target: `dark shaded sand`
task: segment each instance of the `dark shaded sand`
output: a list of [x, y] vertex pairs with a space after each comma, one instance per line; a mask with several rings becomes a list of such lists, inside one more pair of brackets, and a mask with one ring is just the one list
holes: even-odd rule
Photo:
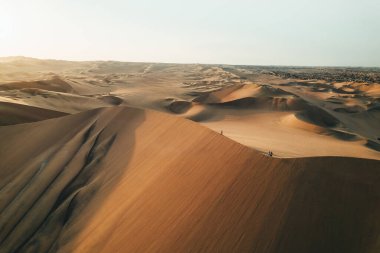
[[40, 108], [26, 105], [11, 103], [4, 102], [0, 102], [0, 126], [7, 125], [11, 125], [32, 122], [39, 121], [47, 119], [61, 117], [67, 115], [67, 113]]

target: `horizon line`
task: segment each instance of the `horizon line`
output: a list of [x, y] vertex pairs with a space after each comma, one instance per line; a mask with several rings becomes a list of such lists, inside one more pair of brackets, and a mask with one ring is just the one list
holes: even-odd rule
[[137, 63], [160, 64], [167, 64], [190, 65], [214, 65], [237, 66], [241, 66], [264, 67], [278, 67], [299, 68], [379, 68], [380, 70], [380, 66], [371, 66], [349, 65], [296, 65], [274, 64], [242, 64], [220, 63], [212, 63], [190, 62], [182, 62], [148, 61], [142, 61], [126, 60], [104, 59], [91, 60], [67, 59], [43, 58], [35, 57], [31, 56], [17, 55], [11, 55], [9, 56], [0, 56], [0, 59], [11, 58], [20, 58], [37, 60], [44, 61], [57, 61], [76, 62], [80, 63], [81, 62], [109, 62], [132, 63]]

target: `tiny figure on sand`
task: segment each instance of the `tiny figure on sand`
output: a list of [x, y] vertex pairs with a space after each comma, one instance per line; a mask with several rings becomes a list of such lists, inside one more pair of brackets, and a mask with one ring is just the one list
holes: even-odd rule
[[269, 151], [268, 154], [271, 158], [273, 156], [273, 152], [271, 151]]
[[223, 130], [221, 130], [220, 134], [223, 135]]

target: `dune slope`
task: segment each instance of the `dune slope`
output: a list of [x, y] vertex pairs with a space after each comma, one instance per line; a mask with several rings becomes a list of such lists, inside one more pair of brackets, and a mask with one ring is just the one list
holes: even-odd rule
[[375, 160], [332, 157], [289, 159], [270, 158], [233, 141], [193, 122], [161, 113], [124, 107], [113, 107], [94, 110], [50, 120], [13, 126], [0, 127], [0, 241], [0, 252], [376, 252], [380, 250], [379, 236], [380, 232], [380, 162]]
[[39, 121], [47, 119], [61, 117], [67, 115], [66, 113], [36, 107], [19, 104], [3, 102], [0, 102], [0, 125], [9, 125], [25, 123]]

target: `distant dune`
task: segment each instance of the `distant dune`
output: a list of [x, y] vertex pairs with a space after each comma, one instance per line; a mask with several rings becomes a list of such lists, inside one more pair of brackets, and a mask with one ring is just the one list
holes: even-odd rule
[[50, 80], [33, 81], [27, 82], [21, 81], [23, 82], [15, 82], [4, 84], [0, 87], [4, 90], [31, 89], [47, 90], [48, 91], [64, 92], [68, 93], [72, 92], [72, 88], [69, 84], [58, 78], [54, 78]]
[[1, 192], [0, 243], [1, 252], [227, 252], [377, 252], [379, 248], [378, 236], [380, 229], [380, 184], [379, 161], [362, 159], [331, 157], [292, 159], [277, 159], [266, 156], [192, 122], [156, 112], [123, 107], [91, 110], [78, 114], [34, 123], [0, 127], [0, 182]]

